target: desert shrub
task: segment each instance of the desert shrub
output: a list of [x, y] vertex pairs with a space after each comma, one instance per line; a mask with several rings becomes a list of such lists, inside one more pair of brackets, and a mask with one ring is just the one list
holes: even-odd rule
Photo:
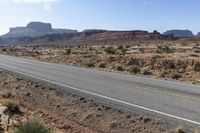
[[3, 48], [2, 51], [5, 52], [8, 50], [5, 48]]
[[140, 66], [142, 65], [140, 64], [142, 64], [140, 59], [131, 58], [127, 64], [127, 65]]
[[89, 68], [95, 67], [95, 66], [93, 62], [87, 62], [83, 65], [86, 67], [90, 67]]
[[167, 75], [165, 74], [169, 74], [164, 70], [163, 69], [160, 73], [160, 76], [159, 77], [163, 78]]
[[185, 133], [185, 131], [184, 131], [182, 126], [178, 126], [176, 129], [176, 133]]
[[178, 80], [178, 79], [182, 78], [182, 75], [181, 75], [177, 73], [172, 73], [171, 78], [174, 79]]
[[7, 107], [10, 112], [12, 113], [16, 113], [20, 111], [19, 106], [19, 102], [15, 100], [11, 99], [4, 99], [0, 101], [0, 104]]
[[129, 45], [124, 46], [127, 48], [128, 48], [132, 47]]
[[157, 53], [163, 53], [161, 52], [169, 53], [173, 51], [168, 47], [170, 46], [164, 45], [160, 46], [162, 45], [157, 46], [158, 50], [157, 48]]
[[153, 59], [163, 58], [159, 55], [154, 55], [150, 58]]
[[105, 68], [106, 67], [106, 63], [103, 63], [103, 62], [99, 64], [99, 68]]
[[176, 65], [174, 61], [173, 60], [169, 60], [171, 61], [167, 62], [166, 67], [165, 65], [166, 69], [175, 69]]
[[128, 49], [125, 48], [121, 49], [122, 56], [123, 55], [125, 55], [127, 51], [127, 50]]
[[89, 51], [93, 51], [93, 48], [91, 47], [89, 47]]
[[130, 73], [136, 73], [140, 72], [140, 70], [139, 66], [134, 65], [130, 67], [129, 70]]
[[103, 49], [106, 47], [104, 45], [100, 47]]
[[194, 50], [194, 53], [200, 53], [200, 50]]
[[108, 54], [116, 54], [117, 50], [112, 46], [108, 46], [110, 47], [107, 47], [103, 50]]
[[116, 70], [119, 71], [124, 71], [124, 68], [121, 66], [116, 66]]
[[120, 50], [124, 48], [123, 45], [119, 45], [118, 48]]
[[142, 53], [146, 52], [145, 51], [145, 49], [143, 48], [139, 48], [139, 51]]
[[69, 48], [67, 48], [65, 52], [66, 55], [70, 55], [71, 53], [71, 49]]
[[151, 75], [153, 73], [151, 72], [147, 69], [146, 68], [143, 72], [144, 75]]
[[199, 55], [195, 54], [191, 54], [188, 56], [195, 57], [199, 57]]
[[33, 120], [35, 121], [29, 121], [24, 124], [23, 124], [18, 127], [17, 128], [15, 132], [13, 133], [53, 133], [51, 131], [42, 124], [37, 121]]

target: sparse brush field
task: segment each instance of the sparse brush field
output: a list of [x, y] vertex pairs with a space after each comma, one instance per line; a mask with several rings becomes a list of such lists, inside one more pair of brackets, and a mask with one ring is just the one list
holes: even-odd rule
[[182, 40], [178, 41], [171, 42], [145, 43], [139, 43], [129, 46], [127, 42], [126, 45], [108, 45], [108, 43], [105, 45], [94, 45], [88, 46], [84, 45], [78, 46], [79, 45], [74, 46], [70, 44], [63, 45], [41, 46], [32, 46], [0, 47], [0, 53], [10, 55], [23, 57], [31, 59], [36, 59], [38, 60], [71, 65], [75, 66], [92, 68], [104, 70], [109, 71], [114, 71], [132, 74], [139, 75], [144, 75], [159, 78], [171, 80], [177, 80], [189, 82], [195, 84], [200, 83], [200, 47], [198, 41], [191, 41]]
[[[92, 133], [96, 132], [107, 133], [128, 133], [130, 132], [139, 133], [143, 132], [148, 133], [162, 133], [184, 132], [185, 129], [175, 124], [173, 126], [163, 121], [158, 120], [149, 116], [145, 116], [134, 112], [129, 113], [121, 109], [108, 106], [91, 99], [69, 93], [60, 93], [59, 89], [48, 85], [23, 79], [4, 72], [0, 71], [0, 111], [6, 107], [8, 110], [9, 119], [8, 124], [4, 124], [8, 121], [0, 121], [5, 123], [0, 125], [0, 133], [8, 129], [8, 132], [15, 131], [21, 131], [21, 128], [29, 126], [31, 122], [38, 121], [33, 125], [43, 127], [47, 132], [68, 133]], [[177, 41], [173, 42], [161, 42], [148, 44], [127, 45], [92, 45], [88, 46], [86, 45], [76, 46], [68, 44], [64, 45], [56, 45], [47, 46], [43, 45], [37, 46], [16, 46], [0, 47], [0, 54], [3, 54], [56, 63], [66, 64], [76, 66], [111, 71], [119, 72], [137, 75], [142, 75], [171, 80], [179, 80], [196, 84], [200, 83], [200, 47], [198, 42], [190, 41]]]
[[[94, 100], [73, 94], [60, 92], [59, 89], [51, 86], [36, 82], [25, 80], [23, 78], [14, 76], [10, 74], [0, 71], [0, 114], [0, 120], [0, 132], [19, 133], [37, 133], [51, 133], [49, 132], [56, 133], [114, 133], [139, 133], [143, 132], [148, 133], [175, 133], [176, 129], [179, 125], [170, 126], [165, 122], [148, 116], [137, 114], [140, 112], [128, 112], [118, 108], [105, 105]], [[1, 113], [1, 109], [5, 109], [5, 107], [9, 108]], [[2, 117], [4, 114], [10, 117]]]

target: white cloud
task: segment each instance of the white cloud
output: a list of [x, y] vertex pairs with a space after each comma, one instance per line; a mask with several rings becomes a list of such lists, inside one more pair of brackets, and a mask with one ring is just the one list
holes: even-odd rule
[[35, 4], [33, 3], [38, 4], [44, 3], [42, 4], [46, 3], [50, 3], [60, 1], [58, 0], [3, 0], [5, 1], [12, 2], [20, 4]]

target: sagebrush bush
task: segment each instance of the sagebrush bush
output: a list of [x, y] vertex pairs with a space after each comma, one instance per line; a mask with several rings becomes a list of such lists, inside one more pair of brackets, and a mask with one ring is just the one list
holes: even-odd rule
[[112, 46], [108, 46], [110, 47], [107, 47], [103, 50], [108, 54], [116, 54], [117, 50], [118, 49], [116, 49]]
[[124, 71], [124, 68], [121, 66], [116, 66], [116, 70], [119, 71]]
[[51, 131], [42, 124], [40, 122], [33, 120], [35, 121], [29, 121], [23, 124], [18, 127], [17, 128], [14, 133], [53, 133]]
[[71, 53], [71, 49], [69, 48], [67, 49], [66, 49], [65, 53], [66, 55], [70, 55]]
[[134, 65], [130, 67], [129, 70], [130, 73], [136, 73], [140, 72], [140, 70], [139, 66]]
[[183, 77], [181, 76], [183, 75], [181, 75], [177, 73], [173, 73], [171, 76], [172, 79], [176, 79], [177, 80]]
[[151, 73], [148, 69], [145, 69], [143, 72], [144, 75], [152, 75], [152, 71]]
[[101, 68], [105, 68], [106, 67], [106, 63], [103, 63], [103, 62], [99, 64], [100, 69]]
[[15, 100], [11, 99], [4, 99], [0, 101], [0, 104], [7, 107], [10, 112], [12, 113], [16, 113], [20, 111], [19, 106], [19, 102]]

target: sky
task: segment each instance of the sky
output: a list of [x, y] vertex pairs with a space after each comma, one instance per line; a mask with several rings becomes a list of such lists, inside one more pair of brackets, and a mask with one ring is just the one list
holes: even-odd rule
[[200, 31], [200, 0], [0, 0], [0, 35], [7, 33], [9, 31], [9, 27], [23, 26], [27, 25], [30, 21], [38, 21], [51, 23], [54, 28], [59, 28], [76, 29], [80, 31], [87, 29], [96, 29], [119, 30], [146, 30], [150, 31], [157, 30], [162, 33], [163, 32], [170, 29], [187, 29], [192, 30], [194, 34]]

